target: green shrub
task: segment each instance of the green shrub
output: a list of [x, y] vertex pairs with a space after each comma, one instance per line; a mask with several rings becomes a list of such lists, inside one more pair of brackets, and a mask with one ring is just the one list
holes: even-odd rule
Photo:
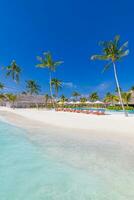
[[[117, 106], [108, 106], [107, 109], [110, 110], [115, 110], [119, 111], [123, 109], [122, 108], [120, 105], [115, 105]], [[125, 109], [128, 110], [134, 110], [134, 107], [129, 106], [125, 106]]]

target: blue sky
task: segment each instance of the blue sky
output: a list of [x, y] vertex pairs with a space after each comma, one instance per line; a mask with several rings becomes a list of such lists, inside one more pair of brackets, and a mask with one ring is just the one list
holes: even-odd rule
[[25, 89], [25, 80], [32, 79], [38, 81], [42, 89], [42, 93], [48, 92], [48, 70], [37, 69], [35, 66], [37, 63], [36, 56], [39, 55], [48, 50], [52, 52], [55, 60], [63, 60], [64, 64], [58, 68], [57, 72], [52, 76], [58, 78], [65, 83], [61, 93], [69, 95], [75, 90], [79, 91], [82, 94], [88, 94], [94, 91], [99, 92], [102, 96], [104, 92], [115, 91], [115, 83], [112, 68], [103, 74], [101, 73], [105, 62], [94, 62], [89, 60], [89, 58], [92, 54], [101, 52], [98, 46], [98, 41], [112, 39], [117, 34], [121, 34], [121, 42], [129, 41], [129, 46], [130, 52], [129, 56], [125, 57], [123, 61], [118, 64], [118, 73], [121, 86], [125, 91], [134, 84], [134, 55], [134, 28], [133, 24], [134, 18], [134, 14], [133, 10], [134, 4], [133, 0], [114, 0], [110, 1], [104, 0], [52, 0], [5, 0], [0, 2], [0, 65], [3, 66], [7, 65], [14, 59], [22, 68], [22, 73], [20, 85], [16, 85], [10, 80], [5, 79], [3, 70], [1, 73], [1, 81], [11, 87], [13, 91], [18, 92]]

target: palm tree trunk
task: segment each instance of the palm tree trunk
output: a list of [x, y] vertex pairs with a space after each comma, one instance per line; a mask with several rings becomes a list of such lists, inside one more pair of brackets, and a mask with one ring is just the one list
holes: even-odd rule
[[56, 93], [56, 109], [58, 106], [57, 102], [58, 98], [58, 88], [55, 88], [55, 93], [56, 91], [55, 95]]
[[54, 108], [55, 106], [53, 98], [52, 87], [51, 79], [52, 81], [51, 76], [51, 70], [49, 73], [49, 80], [50, 92], [51, 97], [53, 106]]
[[120, 87], [117, 75], [116, 67], [114, 62], [113, 61], [114, 74], [117, 86], [119, 97], [122, 108], [126, 117], [128, 117], [128, 114], [125, 109], [122, 98], [121, 94]]

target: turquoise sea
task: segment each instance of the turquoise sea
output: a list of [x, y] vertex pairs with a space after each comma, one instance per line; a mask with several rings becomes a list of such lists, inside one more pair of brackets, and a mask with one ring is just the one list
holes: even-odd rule
[[76, 139], [76, 134], [74, 137], [69, 134], [62, 134], [55, 131], [51, 132], [46, 130], [37, 130], [32, 134], [27, 131], [1, 121], [0, 124], [0, 200], [134, 200], [134, 154], [133, 149], [123, 149], [120, 143], [116, 144], [109, 141], [103, 141], [103, 142], [91, 140], [90, 139], [86, 140], [80, 138]]

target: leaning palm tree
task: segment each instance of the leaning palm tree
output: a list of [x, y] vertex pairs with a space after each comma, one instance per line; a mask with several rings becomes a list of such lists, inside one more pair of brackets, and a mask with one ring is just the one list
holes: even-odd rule
[[123, 100], [126, 104], [128, 107], [128, 104], [131, 98], [132, 94], [129, 92], [123, 92], [122, 94], [122, 98]]
[[19, 78], [21, 71], [21, 69], [19, 65], [17, 64], [15, 60], [13, 60], [10, 65], [6, 67], [7, 73], [5, 74], [13, 79], [13, 81], [14, 81], [18, 83], [19, 82]]
[[102, 54], [100, 55], [94, 55], [90, 58], [93, 60], [104, 60], [109, 62], [105, 65], [104, 71], [110, 68], [112, 64], [114, 72], [114, 74], [118, 91], [120, 102], [125, 115], [126, 116], [128, 116], [128, 114], [125, 109], [121, 95], [120, 87], [118, 79], [116, 66], [115, 64], [116, 62], [122, 60], [120, 59], [129, 54], [129, 50], [127, 49], [126, 51], [127, 45], [128, 47], [128, 42], [126, 42], [122, 45], [120, 47], [120, 36], [116, 35], [113, 41], [103, 42], [101, 42], [100, 45], [101, 45], [103, 49], [102, 50]]
[[75, 90], [72, 94], [72, 95], [75, 99], [76, 102], [78, 99], [78, 97], [82, 96], [79, 94], [81, 93], [79, 93], [76, 91]]
[[53, 87], [54, 87], [56, 99], [58, 96], [59, 89], [63, 88], [62, 87], [62, 81], [58, 80], [57, 78], [53, 78], [51, 81], [52, 88]]
[[[50, 93], [52, 100], [53, 98], [52, 87], [51, 82], [52, 84], [51, 79], [52, 79], [51, 77], [51, 73], [56, 71], [56, 68], [64, 62], [60, 61], [54, 61], [50, 52], [44, 52], [42, 57], [38, 56], [37, 58], [40, 63], [40, 64], [37, 65], [37, 67], [42, 68], [47, 68], [49, 71], [49, 81]], [[53, 105], [54, 107], [54, 103], [53, 101]]]
[[33, 80], [29, 80], [25, 82], [27, 83], [26, 84], [27, 92], [31, 94], [31, 95], [34, 94], [38, 94], [40, 90], [40, 86], [36, 83], [37, 82]]
[[92, 92], [94, 93], [90, 94], [89, 99], [90, 97], [90, 100], [94, 102], [95, 101], [99, 100], [99, 97], [97, 92]]

